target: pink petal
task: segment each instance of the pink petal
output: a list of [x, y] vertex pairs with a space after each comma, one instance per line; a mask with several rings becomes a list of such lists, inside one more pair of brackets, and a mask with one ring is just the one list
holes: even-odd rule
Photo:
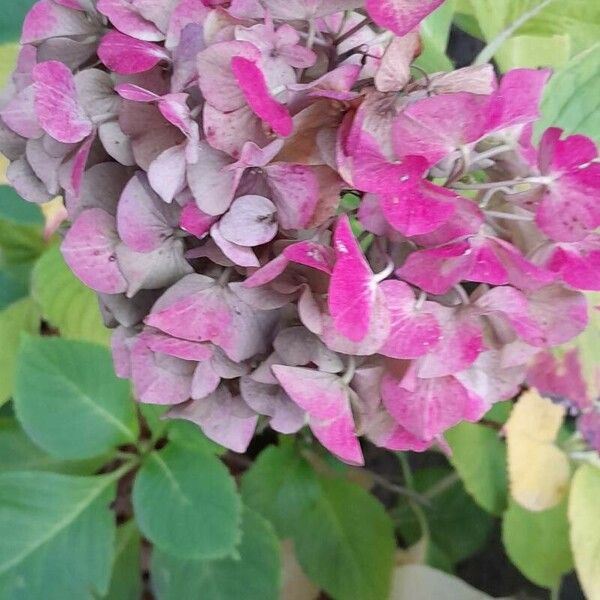
[[153, 189], [162, 199], [165, 203], [171, 203], [175, 197], [185, 188], [186, 180], [186, 149], [185, 145], [178, 145], [165, 150], [154, 159], [150, 165], [148, 171], [148, 180]]
[[30, 85], [22, 90], [7, 102], [0, 111], [0, 116], [8, 128], [19, 135], [23, 137], [31, 139], [40, 137], [45, 133], [40, 126], [35, 106], [35, 85]]
[[364, 257], [352, 232], [348, 218], [346, 215], [339, 218], [335, 231], [333, 243], [336, 255], [336, 261], [330, 283], [328, 299], [329, 310], [333, 318], [336, 329], [350, 340], [356, 342], [361, 341], [368, 333], [377, 291], [377, 286], [371, 269]]
[[392, 31], [398, 36], [402, 36], [408, 33], [414, 28], [418, 26], [421, 21], [442, 4], [444, 0], [367, 0], [366, 4], [368, 13], [377, 24]]
[[190, 398], [192, 376], [196, 363], [153, 352], [146, 344], [143, 339], [139, 339], [131, 352], [132, 379], [135, 395], [141, 402], [160, 405], [172, 405], [181, 403]]
[[600, 290], [600, 239], [594, 235], [590, 235], [579, 242], [560, 244], [553, 248], [544, 265], [549, 270], [560, 275], [563, 281], [572, 287], [581, 290]]
[[273, 163], [265, 168], [269, 185], [273, 193], [273, 201], [277, 207], [278, 213], [278, 218], [282, 228], [287, 229], [298, 229], [305, 228], [310, 222], [315, 212], [319, 196], [319, 183], [312, 167], [285, 163]]
[[235, 452], [242, 453], [246, 451], [255, 431], [258, 417], [244, 402], [240, 396], [233, 396], [226, 386], [220, 386], [213, 394], [200, 400], [195, 400], [188, 404], [176, 407], [169, 411], [168, 416], [172, 418], [183, 419], [196, 423], [207, 437], [217, 443]]
[[166, 51], [158, 45], [151, 42], [142, 41], [115, 31], [112, 31], [104, 35], [98, 48], [98, 56], [104, 65], [116, 73], [126, 75], [140, 73], [148, 71], [164, 60], [169, 61], [170, 57]]
[[417, 155], [426, 158], [430, 164], [434, 164], [460, 147], [477, 141], [485, 132], [484, 126], [487, 113], [488, 97], [465, 93], [457, 93], [448, 95], [434, 96], [417, 101], [407, 107], [397, 118], [393, 128], [394, 148], [398, 157], [402, 158], [409, 155]]
[[118, 204], [117, 215], [117, 226], [120, 237], [130, 248], [138, 252], [148, 252], [158, 249], [167, 237], [171, 236], [178, 222], [179, 210], [178, 206], [167, 206], [151, 189], [145, 176], [141, 173], [137, 173], [129, 182], [123, 191]]
[[349, 399], [349, 390], [338, 376], [309, 369], [276, 365], [271, 368], [275, 375], [287, 393], [297, 405], [309, 414], [309, 425], [315, 436], [324, 446], [341, 459], [348, 463], [360, 465], [365, 464], [356, 435], [354, 422]]
[[244, 94], [240, 88], [232, 71], [232, 60], [236, 57], [243, 57], [250, 60], [260, 60], [260, 52], [255, 46], [247, 42], [235, 41], [212, 44], [198, 55], [198, 83], [203, 96], [209, 104], [219, 111], [228, 112], [234, 111], [244, 106], [246, 102]]
[[198, 364], [194, 372], [191, 389], [191, 395], [194, 400], [199, 400], [205, 398], [214, 392], [219, 386], [221, 382], [221, 378], [215, 370], [212, 364], [212, 361], [208, 360], [209, 361], [203, 361]]
[[413, 291], [407, 284], [394, 280], [386, 280], [379, 285], [391, 314], [391, 327], [390, 335], [384, 345], [379, 351], [382, 355], [398, 359], [412, 359], [423, 355], [435, 348], [442, 336], [442, 331], [435, 315], [428, 311], [430, 302], [421, 308], [417, 308]]
[[257, 413], [270, 417], [270, 426], [276, 431], [286, 434], [296, 433], [305, 425], [305, 414], [288, 396], [279, 385], [271, 385], [258, 382], [249, 377], [241, 377], [240, 382], [240, 392], [245, 402]]
[[74, 273], [87, 285], [98, 292], [113, 294], [124, 293], [127, 289], [127, 282], [120, 271], [116, 258], [116, 247], [118, 243], [115, 218], [99, 208], [92, 208], [82, 212], [73, 224], [62, 243], [61, 250], [66, 262]]
[[291, 117], [286, 107], [275, 100], [269, 92], [264, 75], [254, 62], [239, 56], [234, 56], [231, 61], [231, 69], [248, 103], [254, 112], [264, 121], [269, 124], [275, 133], [283, 137], [287, 137], [293, 133], [294, 125]]
[[80, 142], [91, 134], [93, 129], [92, 123], [78, 103], [74, 79], [72, 73], [63, 63], [56, 61], [50, 61], [36, 65], [33, 71], [33, 78], [35, 82], [35, 105], [38, 118], [43, 129], [50, 135], [57, 140], [64, 143], [73, 143]]
[[277, 211], [275, 206], [269, 199], [256, 195], [246, 195], [234, 200], [229, 210], [219, 222], [219, 232], [230, 242], [240, 245], [250, 247], [266, 244], [274, 238], [278, 229], [275, 215]]
[[400, 425], [421, 440], [432, 440], [449, 428], [464, 420], [473, 422], [479, 420], [490, 406], [474, 395], [469, 393], [459, 381], [452, 376], [430, 379], [417, 379], [413, 389], [406, 389], [401, 381], [386, 373], [382, 382], [382, 397], [385, 407]]
[[375, 77], [375, 85], [378, 91], [383, 92], [401, 91], [410, 80], [411, 76], [411, 65], [414, 59], [419, 53], [421, 49], [421, 41], [418, 32], [409, 32], [401, 37], [393, 38], [382, 57], [380, 65]]
[[209, 232], [211, 227], [218, 218], [207, 214], [200, 210], [193, 199], [185, 205], [181, 214], [180, 226], [183, 230], [188, 232], [199, 238], [203, 237]]
[[453, 308], [431, 303], [431, 308], [441, 328], [441, 334], [438, 344], [418, 362], [418, 376], [422, 378], [436, 378], [455, 374], [471, 366], [485, 349], [482, 326], [479, 319], [468, 310], [461, 307]]
[[125, 34], [137, 39], [152, 42], [156, 42], [164, 40], [164, 34], [152, 23], [143, 18], [132, 4], [127, 0], [98, 0], [96, 7], [99, 12], [107, 17], [116, 29]]
[[42, 41], [51, 38], [84, 35], [92, 35], [97, 33], [96, 28], [84, 15], [59, 5], [51, 0], [40, 0], [34, 4], [25, 18], [21, 39], [21, 44], [28, 44]]
[[226, 239], [221, 232], [220, 227], [220, 223], [215, 223], [211, 228], [211, 236], [213, 240], [225, 255], [229, 259], [239, 266], [246, 267], [256, 267], [261, 266], [254, 252], [251, 248], [233, 243]]
[[157, 352], [178, 358], [183, 360], [196, 361], [200, 362], [209, 359], [213, 353], [210, 344], [187, 341], [175, 338], [156, 332], [144, 332], [141, 336], [145, 343], [153, 352]]

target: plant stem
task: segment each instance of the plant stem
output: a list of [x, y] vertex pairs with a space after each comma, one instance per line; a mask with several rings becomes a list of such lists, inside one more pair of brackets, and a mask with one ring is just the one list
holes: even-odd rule
[[536, 16], [547, 6], [555, 0], [543, 0], [542, 2], [530, 10], [524, 13], [490, 42], [486, 45], [476, 58], [473, 65], [481, 65], [490, 62], [498, 51], [510, 37], [528, 21]]
[[361, 21], [347, 31], [343, 34], [338, 37], [334, 42], [335, 47], [340, 45], [359, 31], [364, 27], [369, 25], [373, 21], [368, 17], [367, 17]]
[[[407, 501], [419, 523], [422, 535], [426, 540], [428, 542], [430, 538], [430, 531], [426, 516], [421, 506], [414, 501], [411, 497], [407, 497]], [[406, 487], [415, 492], [414, 480], [408, 459], [406, 453], [400, 452], [395, 454], [398, 457]]]

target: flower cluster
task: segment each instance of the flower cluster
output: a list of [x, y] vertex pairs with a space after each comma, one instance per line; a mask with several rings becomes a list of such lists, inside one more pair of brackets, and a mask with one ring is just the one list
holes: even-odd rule
[[20, 58], [10, 93], [0, 104], [0, 150], [11, 160], [7, 178], [25, 199], [40, 203], [62, 193], [71, 223], [62, 245], [63, 257], [78, 277], [98, 294], [107, 325], [114, 328], [113, 353], [118, 375], [132, 380], [139, 401], [170, 406], [169, 416], [195, 421], [208, 437], [240, 453], [246, 450], [260, 419], [286, 435], [307, 425], [325, 447], [348, 463], [363, 464], [360, 436], [391, 450], [423, 450], [443, 440], [443, 432], [459, 422], [479, 420], [494, 402], [512, 397], [524, 381], [529, 363], [542, 351], [570, 340], [587, 326], [587, 305], [581, 290], [600, 290], [600, 163], [595, 145], [587, 138], [549, 129], [536, 147], [532, 134], [548, 70], [514, 70], [498, 81], [490, 64], [428, 75], [411, 66], [420, 53], [419, 22], [443, 1], [437, 0], [38, 0], [25, 20]]

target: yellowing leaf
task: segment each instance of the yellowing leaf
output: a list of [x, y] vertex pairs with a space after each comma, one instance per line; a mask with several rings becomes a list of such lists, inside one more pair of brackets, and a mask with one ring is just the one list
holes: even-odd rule
[[512, 496], [521, 505], [531, 511], [543, 511], [555, 506], [561, 501], [568, 487], [570, 472], [569, 458], [554, 444], [558, 432], [563, 422], [565, 412], [563, 408], [540, 396], [536, 390], [530, 390], [522, 395], [505, 426], [507, 434], [509, 482]]
[[587, 598], [591, 600], [600, 600], [600, 469], [589, 465], [582, 465], [574, 475], [569, 500], [568, 515], [571, 527], [570, 531], [571, 545], [578, 576]]
[[62, 197], [58, 196], [52, 200], [41, 205], [41, 209], [45, 220], [44, 235], [46, 239], [49, 239], [56, 231], [64, 221], [68, 219], [68, 216]]

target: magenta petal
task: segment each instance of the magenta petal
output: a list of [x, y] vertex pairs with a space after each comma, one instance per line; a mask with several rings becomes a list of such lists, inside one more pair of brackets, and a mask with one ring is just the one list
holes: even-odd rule
[[400, 180], [389, 192], [381, 194], [381, 204], [384, 215], [390, 224], [404, 235], [409, 237], [415, 235], [426, 234], [436, 230], [448, 221], [455, 212], [455, 204], [456, 194], [446, 189], [422, 179], [420, 173], [408, 171]]
[[114, 72], [125, 75], [145, 72], [150, 70], [163, 60], [170, 60], [168, 53], [158, 45], [151, 42], [142, 41], [112, 30], [103, 37], [98, 48], [98, 56], [104, 65]]
[[35, 104], [38, 117], [42, 128], [55, 139], [64, 143], [73, 143], [80, 142], [92, 133], [93, 125], [78, 102], [74, 79], [72, 73], [64, 64], [57, 61], [48, 61], [37, 65], [34, 69], [33, 76], [35, 83]]
[[388, 280], [379, 284], [391, 315], [390, 335], [384, 345], [379, 351], [382, 355], [398, 359], [410, 359], [419, 357], [434, 349], [441, 337], [442, 331], [435, 315], [429, 312], [429, 303], [419, 309], [416, 305], [414, 294], [408, 285], [402, 282], [393, 280]]
[[455, 308], [432, 303], [431, 308], [434, 313], [441, 328], [440, 339], [435, 347], [418, 362], [418, 376], [424, 378], [436, 378], [455, 374], [471, 366], [485, 349], [482, 326], [479, 320], [469, 310], [461, 307]]
[[240, 396], [233, 396], [226, 386], [220, 386], [215, 392], [205, 398], [195, 400], [188, 404], [176, 407], [169, 412], [169, 417], [188, 420], [197, 424], [208, 438], [221, 445], [235, 452], [242, 453], [246, 451], [255, 431], [258, 417], [245, 403]]
[[277, 233], [276, 208], [274, 204], [266, 198], [256, 195], [247, 195], [236, 199], [232, 204], [229, 210], [219, 222], [219, 231], [227, 240], [235, 244], [251, 247], [267, 243], [273, 239]]
[[199, 209], [193, 199], [185, 205], [181, 214], [180, 226], [183, 230], [188, 232], [199, 238], [203, 237], [209, 232], [211, 227], [218, 218], [205, 213]]
[[464, 420], [473, 422], [479, 420], [490, 406], [475, 395], [469, 393], [459, 381], [452, 376], [430, 379], [417, 379], [413, 389], [406, 389], [401, 381], [388, 374], [382, 380], [382, 397], [385, 407], [399, 424], [421, 440], [432, 440], [449, 428]]
[[127, 283], [120, 270], [116, 258], [116, 248], [118, 241], [115, 218], [101, 209], [93, 208], [82, 212], [68, 232], [61, 246], [61, 250], [66, 262], [75, 274], [87, 285], [98, 292], [112, 294], [124, 293], [127, 289]]
[[308, 369], [277, 365], [272, 367], [273, 372], [285, 390], [295, 403], [309, 414], [309, 425], [315, 436], [324, 446], [341, 459], [348, 463], [360, 465], [365, 464], [355, 431], [355, 427], [349, 399], [350, 391], [340, 378], [334, 375]]
[[550, 253], [545, 262], [545, 267], [551, 271], [560, 275], [563, 281], [575, 289], [596, 291], [600, 290], [600, 238], [595, 235], [589, 235], [580, 242], [557, 245]]
[[371, 268], [365, 259], [352, 232], [348, 218], [344, 215], [340, 217], [334, 234], [334, 247], [336, 255], [336, 261], [330, 283], [328, 299], [329, 310], [334, 320], [336, 329], [350, 340], [356, 342], [361, 341], [367, 334], [372, 316], [373, 307], [377, 293], [377, 288]]
[[294, 128], [292, 119], [286, 107], [275, 100], [269, 92], [265, 78], [262, 72], [254, 62], [236, 55], [231, 62], [231, 69], [248, 103], [254, 112], [263, 120], [270, 125], [274, 132], [282, 137], [286, 137], [292, 134]]
[[379, 25], [394, 32], [397, 36], [403, 36], [419, 25], [421, 21], [442, 4], [444, 0], [367, 0], [367, 11], [374, 21]]
[[38, 42], [52, 38], [62, 37], [92, 35], [97, 34], [96, 27], [80, 12], [76, 12], [57, 4], [51, 0], [40, 0], [33, 5], [25, 18], [21, 39], [21, 44], [28, 44]]
[[303, 241], [288, 246], [283, 250], [283, 254], [287, 260], [316, 269], [331, 275], [335, 260], [335, 253], [331, 248], [312, 241]]
[[446, 293], [455, 285], [465, 278], [471, 267], [473, 258], [470, 246], [467, 242], [459, 242], [450, 245], [418, 251], [410, 255], [402, 267], [396, 270], [396, 275], [430, 293], [440, 295]]

